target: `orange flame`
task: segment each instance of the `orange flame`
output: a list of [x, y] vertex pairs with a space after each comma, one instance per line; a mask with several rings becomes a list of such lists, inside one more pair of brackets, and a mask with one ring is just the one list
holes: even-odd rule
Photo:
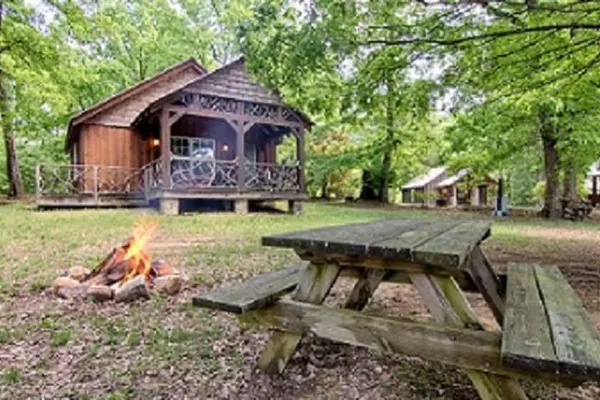
[[127, 274], [121, 279], [121, 283], [123, 283], [138, 275], [143, 275], [149, 281], [152, 268], [152, 261], [150, 253], [146, 248], [147, 243], [152, 239], [158, 227], [158, 221], [144, 219], [137, 223], [132, 236], [129, 241], [127, 251], [123, 259], [126, 260], [130, 260], [130, 268]]

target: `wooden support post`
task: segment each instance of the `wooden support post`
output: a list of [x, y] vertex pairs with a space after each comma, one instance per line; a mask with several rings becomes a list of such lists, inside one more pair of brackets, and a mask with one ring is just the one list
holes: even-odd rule
[[243, 121], [237, 121], [235, 131], [236, 129], [236, 150], [237, 168], [238, 172], [237, 177], [237, 187], [239, 191], [243, 191], [245, 187], [245, 161], [244, 140], [245, 136], [244, 129], [244, 125]]
[[297, 135], [297, 159], [299, 163], [298, 181], [300, 192], [305, 192], [305, 146], [304, 133], [304, 129], [300, 128], [299, 127]]
[[[446, 324], [463, 327], [482, 329], [466, 298], [452, 277], [444, 277], [421, 274], [410, 274], [410, 278], [424, 300], [435, 319]], [[480, 396], [484, 400], [523, 399], [528, 399], [519, 384], [516, 380], [467, 368], [466, 373], [472, 381]]]
[[[303, 273], [296, 291], [293, 297], [293, 300], [315, 304], [321, 304], [324, 300], [337, 279], [340, 271], [340, 267], [336, 265], [332, 265], [322, 264], [318, 265], [310, 263]], [[257, 363], [262, 370], [272, 373], [280, 373], [284, 370], [304, 335], [291, 332], [275, 332], [267, 343]]]
[[94, 203], [98, 205], [99, 200], [98, 185], [98, 166], [93, 166], [92, 172], [93, 189], [93, 193]]
[[468, 268], [468, 272], [479, 291], [483, 296], [492, 311], [497, 322], [502, 328], [505, 307], [504, 296], [505, 291], [491, 264], [479, 246], [472, 251], [470, 258]]
[[170, 148], [171, 144], [171, 129], [169, 123], [168, 110], [162, 109], [160, 116], [160, 142], [161, 150], [162, 184], [163, 188], [169, 188], [172, 186], [171, 177], [171, 152]]
[[365, 307], [375, 291], [386, 275], [388, 271], [384, 269], [370, 269], [365, 272], [365, 276], [357, 281], [350, 294], [344, 306], [344, 308], [356, 310], [361, 310]]

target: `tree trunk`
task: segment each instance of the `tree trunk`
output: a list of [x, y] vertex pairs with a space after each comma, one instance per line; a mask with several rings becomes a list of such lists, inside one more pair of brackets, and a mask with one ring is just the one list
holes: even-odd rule
[[380, 199], [383, 203], [389, 203], [389, 191], [391, 172], [391, 164], [394, 147], [394, 102], [393, 93], [388, 79], [388, 86], [386, 110], [386, 132], [384, 144], [385, 145], [382, 166], [382, 176], [379, 193]]
[[373, 179], [371, 174], [368, 169], [364, 169], [362, 174], [361, 189], [359, 197], [362, 200], [377, 200], [377, 196], [374, 189]]
[[9, 185], [8, 196], [17, 198], [23, 196], [24, 192], [20, 169], [18, 160], [16, 150], [13, 132], [13, 127], [8, 94], [5, 85], [5, 78], [0, 70], [0, 128], [3, 134], [6, 156], [6, 165], [8, 181]]
[[578, 200], [577, 185], [577, 168], [574, 163], [575, 162], [571, 161], [566, 164], [564, 171], [563, 184], [563, 198], [570, 200]]
[[544, 206], [542, 213], [543, 217], [554, 219], [561, 218], [562, 214], [562, 209], [560, 199], [559, 168], [559, 156], [557, 148], [556, 127], [551, 123], [550, 116], [547, 112], [542, 111], [540, 115], [540, 132], [543, 146], [546, 183], [544, 201]]

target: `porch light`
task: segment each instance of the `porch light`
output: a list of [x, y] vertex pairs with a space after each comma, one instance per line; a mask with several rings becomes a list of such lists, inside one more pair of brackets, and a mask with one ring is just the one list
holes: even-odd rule
[[158, 139], [153, 139], [152, 142], [152, 146], [154, 147], [158, 147], [160, 144], [160, 140]]
[[225, 152], [226, 152], [230, 149], [229, 148], [228, 144], [224, 144], [222, 147], [222, 151]]

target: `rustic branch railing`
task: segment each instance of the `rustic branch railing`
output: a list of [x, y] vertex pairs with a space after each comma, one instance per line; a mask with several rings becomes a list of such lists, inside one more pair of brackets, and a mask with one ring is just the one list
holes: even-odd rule
[[150, 192], [153, 190], [159, 189], [163, 186], [162, 171], [162, 158], [159, 158], [145, 165], [141, 168], [141, 172], [143, 181], [143, 189], [146, 200], [150, 197]]
[[[211, 188], [234, 189], [238, 188], [238, 160], [218, 160], [173, 156], [171, 163], [171, 181], [169, 185], [163, 182], [162, 159], [157, 159], [140, 168], [84, 165], [61, 165], [41, 164], [36, 167], [36, 194], [38, 198], [77, 196], [91, 196], [97, 201], [101, 195], [115, 195], [144, 194], [146, 199], [150, 199], [152, 191], [160, 189], [180, 189]], [[245, 162], [245, 190], [275, 192], [279, 191], [284, 192], [299, 191], [300, 166]]]
[[268, 163], [245, 163], [245, 176], [246, 180], [245, 184], [246, 188], [255, 190], [266, 191], [298, 191], [300, 188], [299, 180], [300, 172], [300, 167], [298, 164], [294, 165], [284, 165]]
[[90, 195], [97, 199], [100, 195], [141, 193], [143, 189], [143, 180], [140, 168], [134, 168], [107, 166], [41, 164], [36, 167], [36, 194], [38, 198], [45, 197], [83, 195]]
[[198, 158], [173, 156], [171, 166], [172, 188], [205, 188], [209, 187], [220, 188], [233, 188], [237, 187], [237, 177], [238, 173], [236, 160], [218, 160], [207, 158]]

